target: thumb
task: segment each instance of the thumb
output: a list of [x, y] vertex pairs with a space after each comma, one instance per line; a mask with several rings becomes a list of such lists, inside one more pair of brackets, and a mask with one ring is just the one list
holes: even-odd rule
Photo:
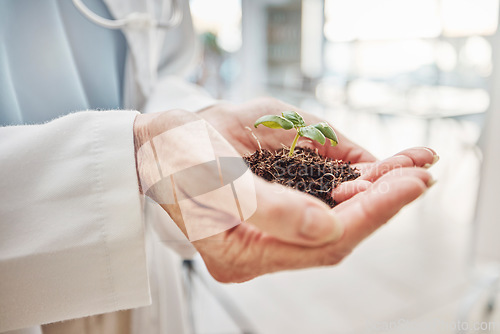
[[299, 245], [308, 246], [317, 246], [340, 239], [343, 233], [343, 226], [331, 209], [325, 204], [319, 200], [307, 194], [276, 184], [272, 184], [262, 180], [257, 179], [255, 183], [257, 198], [257, 208], [255, 212], [247, 221], [272, 236], [283, 241]]

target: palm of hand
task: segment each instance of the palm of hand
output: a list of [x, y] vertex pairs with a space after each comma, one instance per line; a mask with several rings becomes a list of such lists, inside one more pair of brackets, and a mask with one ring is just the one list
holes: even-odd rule
[[[337, 189], [334, 194], [336, 201], [342, 203], [330, 211], [335, 218], [332, 222], [338, 225], [330, 229], [331, 239], [338, 239], [330, 243], [322, 228], [317, 231], [318, 239], [307, 239], [298, 235], [297, 228], [303, 222], [304, 208], [323, 205], [313, 201], [310, 196], [291, 191], [277, 197], [268, 190], [275, 186], [256, 179], [258, 210], [250, 220], [216, 236], [194, 242], [212, 275], [221, 282], [238, 282], [247, 280], [266, 273], [282, 270], [337, 264], [360, 242], [398, 212], [401, 208], [422, 194], [431, 182], [430, 175], [421, 167], [434, 161], [435, 153], [429, 149], [423, 148], [408, 149], [379, 163], [372, 155], [337, 132], [340, 144], [335, 148], [305, 140], [301, 145], [317, 148], [322, 155], [351, 162], [360, 169], [362, 175], [358, 180], [346, 183]], [[263, 99], [240, 105], [219, 105], [198, 113], [223, 135], [240, 154], [252, 153], [260, 147], [249, 129], [254, 132], [263, 148], [275, 149], [291, 142], [294, 135], [292, 131], [276, 130], [261, 127], [257, 129], [251, 128], [254, 121], [264, 114], [279, 114], [283, 111], [297, 109], [273, 99]], [[307, 124], [321, 121], [310, 115], [304, 115]], [[339, 230], [339, 226], [344, 230], [343, 235]]]

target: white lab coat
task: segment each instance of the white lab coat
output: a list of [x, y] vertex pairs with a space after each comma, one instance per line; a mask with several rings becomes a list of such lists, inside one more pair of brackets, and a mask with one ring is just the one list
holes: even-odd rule
[[[179, 253], [185, 255], [193, 254], [193, 249], [165, 212], [139, 195], [136, 175], [132, 128], [137, 111], [116, 111], [102, 112], [86, 111], [65, 116], [46, 124], [0, 128], [0, 188], [2, 192], [0, 204], [0, 332], [48, 323], [126, 309], [134, 309], [131, 314], [131, 333], [186, 333], [186, 324], [179, 270], [179, 258], [164, 246], [176, 245]], [[126, 107], [147, 112], [179, 108], [196, 111], [216, 102], [202, 90], [177, 78], [193, 59], [194, 34], [187, 2], [183, 3], [185, 19], [175, 31], [160, 32], [153, 38], [166, 43], [160, 46], [158, 81], [150, 73], [150, 35], [142, 31], [124, 31], [130, 51], [125, 74]], [[119, 19], [133, 11], [147, 12], [151, 1], [105, 0], [111, 13]], [[147, 224], [142, 223], [145, 210]], [[166, 18], [168, 11], [161, 14]]]

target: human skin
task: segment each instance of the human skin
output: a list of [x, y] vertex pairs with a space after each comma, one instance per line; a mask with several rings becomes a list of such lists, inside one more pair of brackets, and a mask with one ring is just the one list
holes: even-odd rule
[[[365, 238], [389, 220], [403, 207], [424, 193], [434, 182], [425, 168], [437, 160], [435, 152], [427, 148], [414, 148], [405, 150], [380, 162], [366, 150], [352, 142], [336, 130], [339, 138], [339, 145], [333, 147], [306, 140], [299, 141], [299, 145], [317, 148], [320, 154], [335, 159], [349, 161], [359, 168], [362, 176], [357, 180], [345, 183], [332, 194], [339, 205], [332, 209], [312, 196], [254, 177], [257, 208], [253, 215], [245, 221], [226, 231], [192, 242], [199, 252], [212, 276], [220, 282], [243, 282], [264, 274], [277, 271], [338, 264], [343, 259]], [[262, 115], [277, 114], [287, 110], [296, 110], [303, 116], [307, 124], [316, 123], [322, 120], [275, 99], [265, 98], [241, 104], [219, 104], [201, 111], [195, 115], [181, 111], [175, 111], [137, 116], [134, 126], [136, 150], [152, 138], [174, 126], [195, 120], [200, 117], [208, 122], [221, 136], [214, 140], [218, 150], [229, 155], [241, 155], [253, 152], [260, 147], [254, 136], [258, 138], [262, 148], [276, 149], [293, 140], [293, 132], [260, 127], [253, 130], [253, 122]], [[162, 205], [180, 229], [186, 232], [178, 205]], [[138, 157], [137, 165], [139, 179], [148, 179], [148, 168], [156, 163]], [[185, 155], [197, 154], [195, 148]], [[172, 146], [176, 143], [165, 143]], [[216, 216], [212, 219], [222, 219]]]

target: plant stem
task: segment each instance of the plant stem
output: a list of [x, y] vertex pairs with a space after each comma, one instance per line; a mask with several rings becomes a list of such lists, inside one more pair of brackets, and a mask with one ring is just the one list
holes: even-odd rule
[[289, 156], [290, 157], [292, 157], [295, 147], [300, 136], [298, 132], [297, 133], [292, 143], [292, 145], [290, 149]]

